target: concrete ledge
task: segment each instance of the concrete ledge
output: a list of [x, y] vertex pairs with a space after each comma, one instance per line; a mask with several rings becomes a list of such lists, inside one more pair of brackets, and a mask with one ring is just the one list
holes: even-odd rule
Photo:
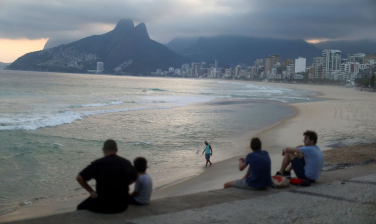
[[[221, 222], [225, 223], [238, 221], [242, 223], [246, 222], [285, 223], [281, 222], [281, 218], [290, 223], [308, 220], [313, 221], [312, 217], [316, 217], [315, 222], [376, 223], [376, 177], [375, 173], [376, 163], [362, 166], [351, 167], [346, 169], [323, 172], [318, 182], [309, 187], [300, 187], [292, 186], [282, 189], [269, 189], [265, 191], [252, 191], [234, 188], [216, 190], [188, 195], [153, 200], [149, 206], [130, 206], [126, 212], [113, 215], [96, 214], [88, 211], [79, 211], [32, 219], [16, 221], [10, 223], [25, 223], [29, 224], [40, 223], [129, 223], [189, 223], [198, 222], [202, 223]], [[331, 219], [329, 212], [333, 213], [333, 208], [339, 216]], [[339, 214], [346, 215], [349, 219], [341, 218]], [[344, 212], [350, 208], [353, 213]]]

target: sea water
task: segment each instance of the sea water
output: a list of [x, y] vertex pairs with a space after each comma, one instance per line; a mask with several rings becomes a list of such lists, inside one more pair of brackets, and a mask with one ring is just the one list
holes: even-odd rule
[[[201, 154], [204, 148], [204, 140], [209, 141], [214, 150], [213, 161], [218, 161], [237, 155], [235, 144], [237, 137], [249, 131], [255, 131], [291, 116], [294, 111], [284, 103], [309, 101], [314, 93], [264, 85], [257, 85], [245, 82], [240, 83], [217, 80], [115, 76], [9, 71], [0, 71], [0, 215], [42, 200], [57, 200], [85, 193], [75, 180], [76, 175], [92, 161], [103, 156], [101, 149], [104, 141], [110, 138], [117, 141], [120, 155], [131, 161], [139, 155], [148, 159], [148, 171], [154, 182], [155, 190], [198, 174], [203, 170], [205, 160]], [[91, 186], [96, 182], [90, 181]]]

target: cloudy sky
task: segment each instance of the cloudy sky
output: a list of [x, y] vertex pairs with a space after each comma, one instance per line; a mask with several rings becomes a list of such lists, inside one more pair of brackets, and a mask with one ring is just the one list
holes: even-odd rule
[[28, 52], [41, 50], [48, 39], [78, 39], [95, 34], [101, 34], [112, 30], [120, 19], [125, 18], [131, 19], [137, 24], [142, 22], [146, 24], [150, 37], [158, 42], [166, 43], [176, 37], [209, 36], [230, 34], [231, 35], [292, 39], [303, 39], [309, 42], [315, 42], [329, 40], [358, 40], [367, 39], [376, 40], [376, 0], [232, 0], [91, 0], [0, 0], [0, 62], [11, 62]]

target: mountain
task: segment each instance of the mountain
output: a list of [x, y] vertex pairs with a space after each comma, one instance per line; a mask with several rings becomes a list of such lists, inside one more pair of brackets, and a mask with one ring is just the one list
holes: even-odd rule
[[185, 51], [184, 50], [195, 45], [197, 43], [198, 37], [194, 37], [190, 38], [174, 38], [173, 40], [166, 44], [167, 47], [176, 53], [181, 54]]
[[6, 63], [0, 62], [0, 70], [2, 70], [11, 63]]
[[346, 58], [348, 54], [363, 53], [376, 53], [376, 41], [366, 40], [362, 40], [358, 41], [332, 41], [320, 42], [314, 45], [318, 48], [322, 50], [325, 49], [332, 49], [341, 50], [341, 52], [342, 58]]
[[114, 30], [104, 34], [87, 37], [71, 43], [40, 51], [29, 53], [19, 58], [5, 69], [14, 70], [50, 71], [63, 72], [85, 73], [89, 70], [96, 70], [96, 66], [99, 61], [104, 62], [105, 73], [149, 74], [157, 69], [167, 70], [170, 67], [181, 67], [182, 64], [191, 62], [190, 60], [175, 53], [163, 45], [150, 39], [145, 24], [141, 23], [135, 27], [132, 20], [122, 19], [117, 24]]
[[55, 39], [49, 38], [47, 42], [45, 44], [43, 50], [44, 50], [56, 47], [64, 44], [68, 44], [73, 42], [77, 40], [75, 39]]
[[[240, 63], [244, 63], [249, 65], [253, 65], [255, 59], [268, 57], [271, 54], [276, 54], [281, 56], [282, 60], [286, 58], [295, 59], [300, 56], [307, 59], [307, 64], [312, 63], [313, 58], [322, 55], [321, 50], [303, 40], [293, 40], [273, 39], [249, 37], [237, 36], [217, 36], [215, 37], [200, 37], [195, 44], [180, 51], [182, 56], [183, 56], [197, 62], [208, 61], [214, 62], [217, 58], [221, 66], [222, 65], [226, 64], [234, 66]], [[166, 45], [170, 47], [170, 43]]]

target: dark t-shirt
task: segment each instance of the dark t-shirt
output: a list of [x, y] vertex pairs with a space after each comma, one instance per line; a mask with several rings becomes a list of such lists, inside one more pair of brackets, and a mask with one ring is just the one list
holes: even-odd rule
[[79, 173], [80, 176], [87, 181], [94, 179], [96, 180], [96, 190], [100, 204], [117, 207], [118, 206], [125, 207], [128, 205], [129, 189], [129, 184], [137, 179], [137, 172], [128, 160], [117, 155], [109, 155], [97, 160], [96, 160]]
[[263, 188], [271, 185], [272, 184], [271, 177], [271, 161], [269, 155], [267, 151], [259, 150], [248, 154], [245, 160], [245, 164], [249, 164], [250, 173], [249, 171], [249, 175], [247, 178], [247, 183], [250, 187], [257, 188]]

